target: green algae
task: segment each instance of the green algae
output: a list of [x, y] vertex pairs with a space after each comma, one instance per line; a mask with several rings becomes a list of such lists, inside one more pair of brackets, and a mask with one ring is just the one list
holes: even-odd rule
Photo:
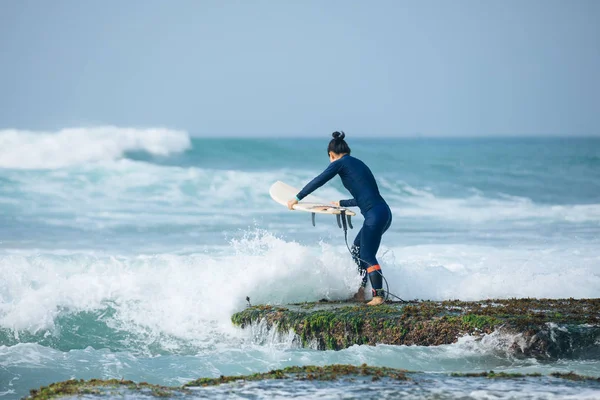
[[574, 381], [593, 381], [600, 382], [600, 377], [596, 378], [594, 377], [584, 376], [577, 374], [573, 372], [566, 373], [556, 372], [555, 372], [550, 374], [550, 376], [557, 378], [569, 380]]
[[182, 388], [173, 388], [151, 384], [144, 382], [138, 383], [128, 380], [109, 379], [109, 380], [92, 379], [90, 380], [72, 380], [50, 384], [50, 385], [36, 389], [31, 389], [29, 399], [41, 400], [57, 398], [61, 397], [87, 394], [94, 395], [104, 395], [102, 389], [117, 389], [119, 388], [146, 392], [151, 395], [157, 397], [169, 397], [173, 395], [174, 391], [182, 391]]
[[[526, 338], [531, 338], [543, 330], [548, 323], [579, 325], [586, 323], [597, 327], [600, 323], [600, 299], [506, 299], [465, 302], [456, 300], [439, 302], [427, 301], [407, 303], [388, 303], [375, 307], [342, 303], [303, 303], [299, 305], [291, 305], [286, 308], [267, 306], [250, 307], [232, 316], [232, 322], [240, 328], [264, 320], [269, 327], [274, 327], [281, 332], [295, 331], [303, 347], [316, 342], [318, 349], [338, 350], [357, 344], [423, 345], [428, 346], [454, 343], [460, 337], [466, 334], [477, 335], [488, 334], [500, 328], [512, 333], [524, 333]], [[551, 347], [548, 342], [536, 337], [533, 351], [543, 355]]]
[[273, 370], [268, 372], [242, 376], [222, 376], [218, 378], [203, 378], [187, 383], [184, 387], [193, 387], [200, 386], [204, 387], [239, 381], [254, 381], [270, 379], [316, 380], [323, 381], [330, 381], [352, 376], [369, 376], [376, 377], [380, 379], [384, 377], [399, 381], [405, 381], [410, 379], [406, 375], [407, 371], [399, 369], [383, 367], [371, 367], [364, 364], [359, 366], [335, 364], [322, 367], [316, 366], [295, 366], [277, 370]]
[[494, 327], [498, 325], [502, 322], [500, 319], [494, 317], [483, 315], [468, 314], [461, 317], [462, 321], [465, 325], [475, 329], [483, 330], [487, 327]]

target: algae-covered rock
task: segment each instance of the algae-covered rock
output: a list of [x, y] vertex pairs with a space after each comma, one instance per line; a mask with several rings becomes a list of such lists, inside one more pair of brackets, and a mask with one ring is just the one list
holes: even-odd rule
[[173, 388], [146, 383], [147, 382], [137, 383], [129, 380], [107, 379], [109, 380], [95, 379], [89, 380], [72, 380], [50, 384], [50, 385], [36, 389], [30, 390], [30, 395], [27, 399], [43, 400], [55, 398], [77, 396], [84, 395], [98, 397], [122, 397], [123, 393], [130, 392], [134, 392], [141, 393], [155, 397], [172, 397], [176, 392], [179, 394], [185, 394], [185, 388]]
[[[384, 387], [380, 384], [384, 383], [391, 389], [386, 392], [398, 395], [397, 391], [401, 386], [405, 393], [408, 389], [421, 398], [427, 393], [437, 398], [439, 394], [439, 383], [449, 379], [463, 379], [463, 384], [470, 380], [485, 379], [501, 380], [530, 379], [538, 380], [545, 385], [557, 385], [552, 379], [573, 381], [575, 386], [596, 389], [600, 387], [600, 378], [588, 377], [570, 373], [553, 373], [545, 377], [537, 373], [525, 374], [490, 371], [486, 372], [443, 374], [427, 374], [386, 367], [374, 367], [364, 364], [360, 366], [335, 364], [324, 366], [296, 366], [248, 375], [232, 376], [223, 376], [216, 378], [199, 378], [180, 387], [169, 387], [114, 379], [108, 380], [73, 380], [56, 383], [32, 391], [28, 398], [33, 400], [59, 398], [153, 398], [231, 398], [237, 393], [242, 393], [241, 397], [255, 397], [242, 386], [262, 381], [264, 390], [259, 393], [281, 396], [282, 386], [278, 385], [271, 390], [263, 384], [270, 382], [286, 381], [290, 382], [333, 381], [343, 381], [345, 390], [361, 387], [369, 393], [379, 395]], [[213, 391], [223, 385], [224, 391]], [[486, 382], [474, 387], [487, 387]], [[353, 392], [361, 395], [356, 398], [364, 398], [364, 393]], [[255, 384], [253, 390], [258, 390]]]
[[372, 381], [385, 378], [396, 381], [407, 381], [406, 370], [384, 367], [372, 367], [365, 364], [360, 366], [335, 364], [326, 366], [294, 366], [251, 375], [229, 376], [222, 376], [218, 378], [199, 378], [180, 387], [168, 387], [146, 383], [136, 383], [132, 381], [112, 379], [106, 380], [95, 379], [87, 380], [72, 380], [56, 383], [37, 389], [31, 389], [28, 399], [37, 400], [77, 396], [114, 398], [134, 393], [155, 397], [183, 397], [194, 394], [187, 388], [205, 387], [236, 382], [243, 382], [273, 380], [318, 381], [330, 381], [353, 377], [369, 377]]
[[375, 378], [387, 378], [399, 381], [405, 381], [410, 379], [405, 374], [409, 371], [394, 368], [382, 367], [372, 367], [365, 364], [358, 366], [337, 364], [322, 367], [318, 366], [295, 366], [282, 369], [274, 370], [268, 372], [242, 376], [222, 376], [218, 378], [203, 378], [195, 380], [186, 384], [185, 387], [210, 386], [238, 381], [254, 381], [270, 379], [282, 379], [326, 381], [336, 380], [344, 377], [353, 376], [369, 376]]
[[367, 344], [418, 345], [429, 346], [455, 343], [461, 336], [468, 334], [478, 336], [498, 331], [516, 337], [510, 348], [514, 353], [528, 356], [545, 357], [569, 356], [582, 351], [600, 351], [595, 344], [600, 337], [600, 299], [509, 299], [465, 302], [456, 300], [439, 302], [427, 301], [404, 303], [388, 303], [375, 307], [346, 303], [329, 302], [296, 304], [284, 307], [264, 306], [250, 307], [232, 316], [232, 322], [241, 328], [263, 321], [271, 328], [284, 332], [292, 331], [297, 334], [299, 342], [304, 346], [316, 343], [318, 349], [342, 349], [355, 344]]

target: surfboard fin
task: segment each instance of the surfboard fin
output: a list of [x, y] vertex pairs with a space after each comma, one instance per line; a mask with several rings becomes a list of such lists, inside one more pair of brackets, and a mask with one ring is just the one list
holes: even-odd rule
[[347, 223], [346, 215], [344, 210], [342, 210], [341, 214], [341, 218], [344, 231], [345, 232], [346, 232], [348, 228]]
[[[345, 230], [345, 232], [349, 226], [350, 229], [354, 229], [351, 220], [351, 216], [346, 214], [344, 209], [340, 214], [335, 214], [338, 227]], [[312, 212], [311, 215], [312, 225], [316, 227], [316, 213]]]

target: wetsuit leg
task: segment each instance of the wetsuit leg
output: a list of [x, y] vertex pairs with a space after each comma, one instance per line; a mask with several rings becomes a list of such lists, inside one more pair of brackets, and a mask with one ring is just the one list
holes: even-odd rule
[[360, 247], [360, 258], [367, 263], [367, 271], [373, 291], [374, 296], [383, 296], [382, 281], [382, 275], [381, 268], [376, 258], [376, 254], [380, 245], [383, 233], [390, 227], [392, 218], [390, 208], [385, 204], [380, 204], [369, 210], [365, 215], [365, 219], [363, 227], [361, 230]]

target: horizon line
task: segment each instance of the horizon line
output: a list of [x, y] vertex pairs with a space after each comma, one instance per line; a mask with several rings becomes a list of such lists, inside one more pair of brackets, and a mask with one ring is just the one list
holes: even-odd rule
[[[429, 135], [399, 135], [395, 136], [389, 135], [363, 135], [357, 134], [349, 137], [350, 140], [355, 139], [506, 139], [510, 138], [517, 139], [542, 139], [546, 138], [567, 139], [581, 138], [592, 139], [600, 139], [600, 134], [577, 134], [567, 135], [563, 134], [549, 135], [500, 135]], [[330, 135], [246, 135], [205, 135], [193, 134], [188, 132], [191, 138], [204, 139], [296, 139], [331, 139]]]

